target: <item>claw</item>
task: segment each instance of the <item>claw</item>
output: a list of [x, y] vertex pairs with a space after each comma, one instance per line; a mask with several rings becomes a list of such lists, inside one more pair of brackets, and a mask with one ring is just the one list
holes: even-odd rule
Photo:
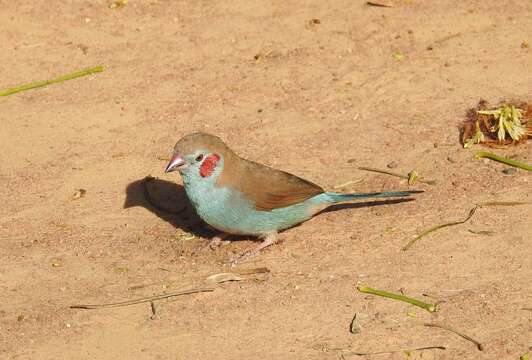
[[236, 257], [231, 259], [230, 262], [231, 267], [234, 267], [243, 262], [251, 258], [259, 255], [262, 249], [274, 244], [278, 241], [278, 235], [275, 231], [275, 233], [269, 233], [265, 235], [263, 240], [260, 244], [253, 248]]
[[230, 241], [225, 239], [230, 236], [230, 234], [222, 233], [214, 237], [206, 244], [202, 246], [199, 250], [199, 252], [202, 252], [208, 249], [212, 250], [216, 250], [218, 248], [222, 245], [226, 245], [226, 244], [230, 243]]

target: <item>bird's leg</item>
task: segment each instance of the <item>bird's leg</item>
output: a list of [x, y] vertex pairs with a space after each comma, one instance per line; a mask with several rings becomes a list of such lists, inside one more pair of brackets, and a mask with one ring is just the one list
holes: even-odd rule
[[247, 251], [241, 255], [235, 258], [231, 259], [231, 266], [235, 266], [240, 263], [252, 257], [259, 255], [260, 251], [265, 248], [276, 243], [278, 240], [278, 232], [272, 232], [264, 235], [260, 244], [253, 248]]
[[226, 238], [230, 236], [230, 234], [224, 233], [220, 233], [214, 237], [209, 241], [207, 245], [203, 246], [200, 250], [203, 251], [209, 248], [213, 250], [221, 246], [219, 245], [224, 245], [230, 241], [225, 240]]

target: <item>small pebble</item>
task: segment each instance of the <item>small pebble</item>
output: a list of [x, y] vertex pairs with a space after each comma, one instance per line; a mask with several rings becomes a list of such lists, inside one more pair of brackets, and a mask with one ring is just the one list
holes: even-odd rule
[[512, 167], [510, 168], [506, 168], [502, 170], [503, 173], [507, 175], [511, 175], [516, 173], [517, 171], [517, 169]]
[[447, 160], [452, 163], [456, 163], [456, 160], [449, 156], [448, 158], [447, 156]]

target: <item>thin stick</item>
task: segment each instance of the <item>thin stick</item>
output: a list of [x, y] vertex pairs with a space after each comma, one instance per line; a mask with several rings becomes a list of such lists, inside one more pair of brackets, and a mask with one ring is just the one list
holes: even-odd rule
[[347, 355], [366, 356], [371, 355], [384, 354], [402, 352], [409, 352], [427, 350], [433, 349], [446, 350], [446, 348], [442, 346], [426, 346], [428, 347], [423, 347], [412, 349], [408, 349], [392, 350], [388, 351], [370, 352], [347, 352], [343, 353], [343, 355]]
[[157, 295], [128, 301], [113, 303], [102, 304], [88, 305], [73, 305], [69, 308], [88, 309], [92, 309], [111, 308], [116, 307], [127, 306], [147, 302], [151, 302], [162, 299], [174, 297], [182, 295], [198, 293], [203, 292], [209, 292], [214, 291], [214, 288], [195, 288], [191, 289], [183, 290], [182, 291], [166, 294]]
[[460, 33], [451, 34], [441, 38], [434, 41], [434, 43], [436, 43], [440, 44], [444, 42], [459, 36], [463, 34], [459, 32]]
[[366, 1], [367, 5], [379, 7], [392, 7], [394, 6], [390, 3], [386, 1]]
[[475, 155], [475, 157], [480, 158], [486, 158], [509, 165], [515, 167], [523, 169], [528, 171], [532, 171], [532, 166], [513, 160], [488, 152], [482, 151], [477, 151]]
[[462, 333], [452, 328], [445, 325], [430, 323], [425, 323], [424, 326], [431, 327], [436, 327], [441, 328], [454, 333], [467, 340], [475, 344], [477, 347], [479, 351], [483, 351], [483, 345], [478, 341], [465, 334]]
[[357, 288], [360, 292], [367, 293], [378, 296], [385, 297], [401, 301], [406, 302], [411, 304], [422, 308], [430, 312], [434, 312], [437, 311], [437, 305], [431, 304], [426, 303], [419, 300], [408, 297], [403, 295], [392, 293], [386, 291], [374, 289], [363, 285], [358, 285]]
[[348, 181], [339, 185], [334, 186], [334, 189], [338, 189], [346, 187], [350, 185], [351, 185], [355, 184], [363, 180], [363, 178], [359, 178], [359, 179]]
[[500, 201], [491, 201], [489, 202], [479, 203], [472, 208], [466, 218], [462, 220], [447, 223], [434, 226], [424, 231], [406, 244], [402, 249], [404, 251], [408, 250], [413, 244], [423, 237], [427, 235], [432, 232], [445, 227], [457, 225], [462, 224], [466, 222], [473, 216], [478, 207], [493, 206], [507, 206], [524, 205], [531, 204], [528, 202]]
[[413, 239], [408, 242], [402, 249], [404, 251], [408, 250], [413, 244], [423, 237], [437, 230], [445, 227], [452, 226], [465, 223], [466, 222], [473, 216], [479, 205], [475, 205], [470, 211], [468, 215], [465, 219], [447, 223], [442, 224], [434, 226], [424, 231]]
[[508, 206], [523, 205], [532, 204], [532, 203], [528, 202], [507, 201], [489, 201], [491, 202], [486, 202], [478, 204], [480, 207], [491, 206]]
[[239, 274], [240, 275], [247, 275], [263, 273], [268, 273], [271, 271], [266, 267], [258, 267], [260, 268], [242, 269], [237, 269], [232, 272]]
[[[380, 173], [405, 179], [409, 180], [409, 177], [405, 175], [397, 173], [379, 169], [367, 167], [358, 167], [359, 170], [363, 170], [367, 171]], [[437, 182], [435, 180], [431, 180], [417, 179], [417, 181], [431, 185], [433, 185]]]
[[157, 315], [156, 314], [156, 306], [154, 301], [150, 301], [151, 312], [152, 314], [150, 317], [150, 319], [155, 320]]
[[104, 71], [103, 65], [90, 68], [63, 75], [53, 79], [36, 82], [31, 83], [18, 86], [11, 88], [0, 90], [0, 96], [6, 96], [14, 94], [20, 92], [28, 90], [47, 86], [51, 84], [58, 83], [74, 79], [80, 77]]

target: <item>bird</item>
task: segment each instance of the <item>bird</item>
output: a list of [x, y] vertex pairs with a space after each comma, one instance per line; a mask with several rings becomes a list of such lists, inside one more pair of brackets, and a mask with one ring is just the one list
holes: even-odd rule
[[279, 232], [304, 222], [334, 204], [361, 199], [373, 198], [405, 197], [423, 191], [399, 191], [364, 193], [347, 193], [329, 192], [314, 183], [292, 174], [241, 157], [225, 144], [221, 138], [207, 133], [195, 132], [183, 136], [175, 144], [171, 158], [163, 172], [167, 173], [178, 171], [182, 178], [185, 191], [192, 205], [201, 219], [222, 234], [212, 239], [208, 246], [215, 247], [221, 244], [224, 239], [231, 235], [241, 235], [257, 237], [262, 240], [257, 246], [230, 261], [234, 267], [248, 258], [259, 254], [261, 250], [277, 242]]

